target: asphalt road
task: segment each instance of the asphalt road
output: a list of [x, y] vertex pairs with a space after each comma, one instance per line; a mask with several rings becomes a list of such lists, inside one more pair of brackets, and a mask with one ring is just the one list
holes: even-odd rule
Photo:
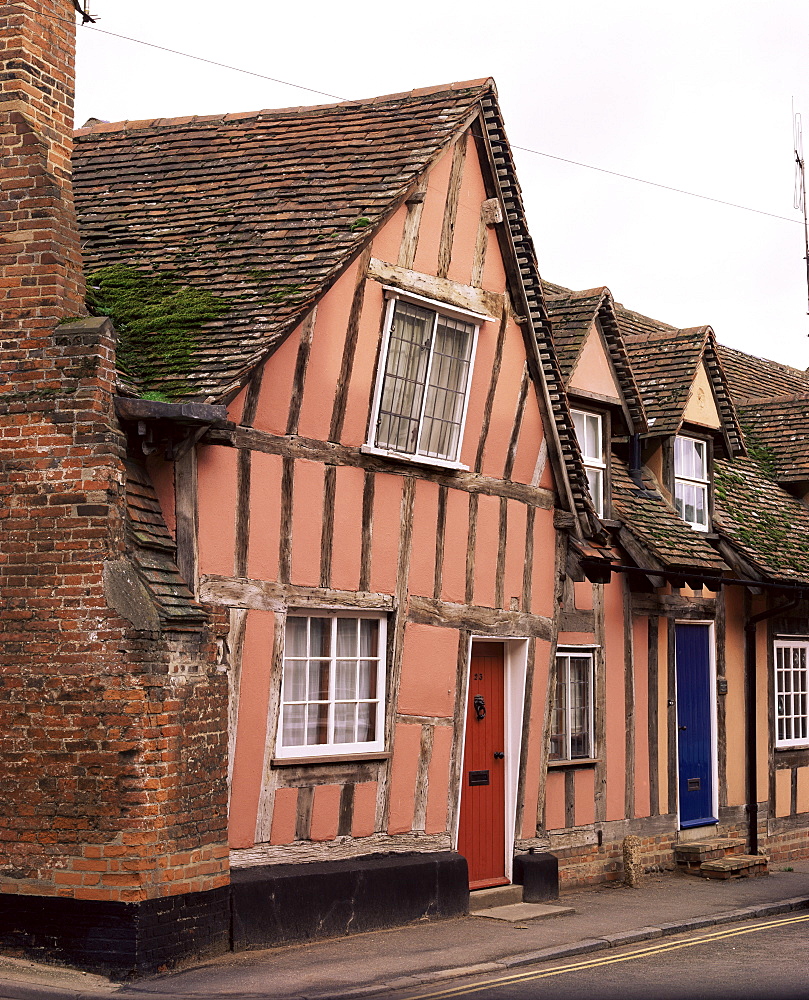
[[447, 1000], [464, 997], [497, 1000], [675, 1000], [809, 1000], [809, 914], [802, 913], [742, 923], [592, 954], [567, 961], [529, 967], [506, 974], [457, 980], [434, 987], [403, 992], [378, 994], [388, 1000]]

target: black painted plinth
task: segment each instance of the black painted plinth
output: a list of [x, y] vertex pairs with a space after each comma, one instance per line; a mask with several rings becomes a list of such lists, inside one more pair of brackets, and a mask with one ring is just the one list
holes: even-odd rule
[[152, 973], [183, 960], [222, 953], [229, 949], [229, 886], [204, 892], [183, 894], [135, 903], [126, 903], [0, 893], [0, 948], [20, 951], [34, 960], [65, 963], [85, 970], [109, 974], [118, 979]]
[[426, 917], [436, 919], [460, 916], [468, 911], [469, 891], [466, 859], [454, 852], [398, 855], [373, 855], [338, 861], [291, 864], [232, 869], [232, 947], [236, 951], [397, 926]]
[[514, 859], [513, 870], [513, 879], [514, 883], [523, 885], [523, 902], [538, 903], [559, 898], [558, 860], [555, 855], [545, 852], [539, 853], [516, 855]]

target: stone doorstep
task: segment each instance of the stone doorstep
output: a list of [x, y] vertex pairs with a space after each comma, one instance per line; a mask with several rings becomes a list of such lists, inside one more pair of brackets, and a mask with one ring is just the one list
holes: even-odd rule
[[542, 919], [546, 919], [574, 914], [576, 912], [573, 907], [545, 904], [517, 902], [506, 905], [501, 905], [486, 909], [481, 909], [469, 913], [473, 917], [493, 919], [517, 923]]
[[673, 848], [678, 867], [696, 871], [703, 862], [710, 861], [724, 857], [745, 844], [744, 839], [736, 838], [716, 838], [714, 839], [678, 844]]
[[484, 889], [472, 890], [469, 895], [469, 912], [474, 913], [483, 910], [514, 904], [523, 903], [523, 886], [511, 884]]
[[706, 878], [721, 879], [764, 876], [768, 874], [768, 859], [761, 855], [731, 855], [721, 859], [704, 862], [696, 873]]

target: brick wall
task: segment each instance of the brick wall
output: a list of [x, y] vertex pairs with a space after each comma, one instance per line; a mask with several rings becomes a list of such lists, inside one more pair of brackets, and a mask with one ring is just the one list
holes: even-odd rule
[[[104, 565], [126, 561], [124, 474], [125, 440], [114, 414], [114, 332], [108, 320], [91, 319], [59, 326], [59, 320], [81, 314], [83, 293], [70, 191], [69, 164], [73, 68], [73, 7], [67, 0], [28, 0], [26, 6], [0, 4], [0, 54], [5, 62], [0, 121], [4, 168], [0, 188], [0, 216], [12, 239], [0, 243], [0, 598], [0, 888], [5, 893], [70, 897], [77, 900], [134, 902], [215, 888], [227, 883], [226, 816], [226, 675], [216, 670], [216, 630], [211, 625], [173, 635], [144, 629], [110, 608], [104, 583]], [[175, 669], [184, 658], [203, 667], [191, 676]]]

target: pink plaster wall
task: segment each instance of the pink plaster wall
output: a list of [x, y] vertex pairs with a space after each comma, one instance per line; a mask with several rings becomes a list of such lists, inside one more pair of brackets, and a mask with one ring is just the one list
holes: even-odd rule
[[535, 515], [534, 530], [534, 543], [532, 573], [532, 588], [531, 609], [533, 613], [548, 616], [553, 616], [553, 601], [554, 571], [555, 559], [555, 534], [552, 511], [538, 508]]
[[565, 828], [565, 791], [564, 772], [559, 769], [551, 769], [548, 773], [546, 790], [545, 823], [548, 830]]
[[433, 597], [435, 573], [436, 541], [439, 487], [436, 483], [416, 479], [412, 548], [410, 565], [409, 588], [412, 594]]
[[610, 584], [604, 586], [605, 630], [604, 656], [606, 680], [606, 748], [600, 748], [600, 752], [606, 752], [606, 819], [610, 821], [625, 818], [625, 730], [623, 605], [622, 592], [624, 577], [616, 576]]
[[276, 618], [272, 612], [249, 611], [247, 617], [242, 658], [239, 705], [229, 817], [229, 841], [232, 848], [251, 847], [254, 843], [258, 805], [264, 766], [270, 682], [270, 670]]
[[743, 720], [745, 716], [744, 689], [745, 684], [744, 657], [744, 602], [742, 588], [729, 587], [725, 589], [724, 597], [726, 605], [725, 675], [728, 680], [728, 693], [724, 697], [726, 724], [727, 753], [726, 758], [726, 782], [728, 805], [743, 805], [746, 801], [745, 766], [746, 755], [744, 728], [742, 724], [734, 725], [732, 720]]
[[337, 834], [339, 819], [339, 810], [342, 786], [334, 783], [329, 785], [319, 785], [315, 787], [310, 829], [310, 839], [314, 841], [326, 841], [333, 840]]
[[227, 411], [227, 419], [237, 424], [241, 423], [247, 392], [247, 387], [245, 387], [228, 406]]
[[449, 489], [447, 495], [444, 553], [442, 568], [442, 599], [450, 602], [463, 603], [465, 594], [466, 553], [468, 534], [469, 494], [461, 490]]
[[328, 439], [334, 401], [335, 388], [339, 377], [348, 322], [356, 281], [358, 262], [354, 261], [318, 304], [317, 313], [304, 388], [299, 424], [299, 435], [321, 441]]
[[532, 381], [529, 389], [519, 434], [512, 475], [512, 481], [530, 484], [533, 478], [544, 432], [535, 387]]
[[282, 473], [282, 456], [253, 451], [251, 458], [251, 480], [248, 560], [248, 575], [253, 579], [277, 581], [280, 535], [280, 500]]
[[364, 482], [364, 473], [362, 469], [342, 466], [336, 466], [336, 473], [334, 516], [334, 527], [332, 557], [332, 585], [335, 589], [356, 590], [359, 585], [361, 554], [362, 524], [362, 502]]
[[485, 290], [500, 292], [506, 287], [506, 275], [495, 228], [489, 228], [488, 233], [488, 238], [483, 277], [481, 285]]
[[405, 833], [411, 831], [415, 802], [415, 787], [420, 751], [421, 725], [397, 724], [395, 732], [394, 754], [391, 775], [390, 807], [388, 829], [389, 834]]
[[570, 379], [570, 386], [616, 399], [620, 399], [620, 393], [609, 362], [604, 345], [594, 324], [586, 339], [580, 355]]
[[281, 435], [286, 433], [293, 382], [301, 333], [300, 324], [286, 339], [266, 363], [253, 426], [258, 429]]
[[516, 598], [521, 608], [521, 604], [526, 544], [527, 510], [525, 505], [517, 501], [509, 500], [507, 504], [507, 528], [504, 582], [504, 595], [505, 607], [509, 609], [512, 598]]
[[146, 459], [146, 469], [159, 500], [164, 519], [169, 530], [172, 534], [176, 534], [174, 463], [165, 461], [161, 456], [151, 456]]
[[453, 726], [438, 726], [434, 730], [432, 755], [428, 771], [428, 794], [425, 829], [426, 833], [441, 833], [447, 830], [447, 819], [451, 752], [453, 737]]
[[522, 334], [515, 324], [509, 323], [504, 343], [502, 361], [492, 410], [491, 419], [482, 469], [483, 473], [494, 478], [502, 478], [510, 439], [513, 431], [522, 374], [526, 361], [525, 349]]
[[355, 784], [354, 797], [354, 804], [352, 824], [352, 836], [357, 837], [371, 836], [375, 831], [375, 818], [378, 787], [377, 782]]
[[320, 556], [323, 510], [324, 467], [321, 463], [298, 459], [295, 463], [294, 475], [291, 564], [291, 581], [298, 585], [318, 586], [320, 581]]
[[573, 586], [574, 590], [574, 603], [577, 610], [593, 610], [593, 585], [587, 581], [582, 582], [574, 582]]
[[452, 717], [454, 708], [455, 679], [458, 650], [458, 632], [452, 629], [407, 623], [405, 627], [401, 674], [397, 706], [397, 711], [402, 714], [442, 717]]
[[479, 497], [478, 506], [475, 551], [475, 573], [473, 603], [482, 606], [495, 607], [495, 587], [499, 541], [499, 513], [500, 503], [499, 498], [482, 494]]
[[797, 769], [797, 800], [796, 804], [798, 813], [809, 812], [809, 767], [801, 767]]
[[466, 155], [459, 194], [450, 265], [447, 276], [451, 279], [467, 285], [471, 282], [472, 269], [482, 202], [487, 198], [474, 140], [469, 139], [468, 133], [459, 142], [466, 142]]
[[291, 844], [295, 839], [297, 812], [298, 788], [284, 788], [275, 790], [270, 839], [271, 845]]
[[665, 619], [660, 618], [658, 632], [658, 768], [659, 810], [662, 815], [668, 813], [668, 698], [675, 698], [675, 692], [668, 693], [668, 677], [667, 628]]
[[790, 815], [791, 809], [791, 769], [781, 769], [775, 771], [775, 813], [776, 817], [782, 817]]
[[198, 477], [199, 569], [201, 574], [215, 574], [232, 576], [234, 571], [237, 450], [218, 446], [203, 446], [198, 449]]
[[[540, 741], [534, 735], [528, 742], [523, 804], [522, 836], [528, 838], [536, 836], [537, 813], [540, 777]], [[542, 732], [548, 678], [550, 647], [548, 642], [537, 640], [535, 644], [534, 677], [530, 710], [530, 734], [538, 734]]]
[[635, 690], [635, 776], [634, 817], [645, 817], [650, 815], [649, 750], [648, 705], [648, 618], [633, 617], [634, 686]]
[[499, 324], [496, 320], [483, 323], [479, 331], [472, 375], [464, 434], [461, 444], [460, 461], [470, 469], [474, 469], [481, 430], [484, 410], [490, 384], [496, 351]]
[[576, 826], [588, 825], [595, 822], [595, 768], [591, 767], [574, 770], [574, 822]]
[[[770, 669], [768, 665], [769, 641], [768, 643], [766, 624], [757, 626], [756, 655], [758, 667], [756, 681], [756, 728], [758, 739], [757, 766], [757, 801], [764, 801], [768, 798], [769, 786], [769, 689], [769, 677]], [[767, 597], [759, 597], [753, 601], [753, 613], [758, 613], [767, 607]]]
[[403, 204], [374, 238], [372, 255], [379, 259], [393, 264], [397, 263], [402, 238], [404, 223], [407, 213], [407, 206]]
[[371, 592], [391, 594], [395, 592], [398, 558], [398, 544], [401, 526], [401, 508], [403, 477], [385, 474], [376, 474], [375, 481], [373, 516], [371, 569]]
[[348, 394], [344, 424], [340, 440], [344, 444], [354, 447], [360, 447], [367, 439], [373, 387], [375, 383], [377, 359], [384, 325], [385, 303], [382, 286], [378, 281], [368, 280], [365, 285], [365, 291], [358, 332], [355, 360], [351, 373], [350, 389]]
[[418, 243], [413, 269], [422, 273], [435, 274], [437, 269], [438, 252], [452, 158], [452, 149], [442, 155], [430, 172], [420, 225]]

